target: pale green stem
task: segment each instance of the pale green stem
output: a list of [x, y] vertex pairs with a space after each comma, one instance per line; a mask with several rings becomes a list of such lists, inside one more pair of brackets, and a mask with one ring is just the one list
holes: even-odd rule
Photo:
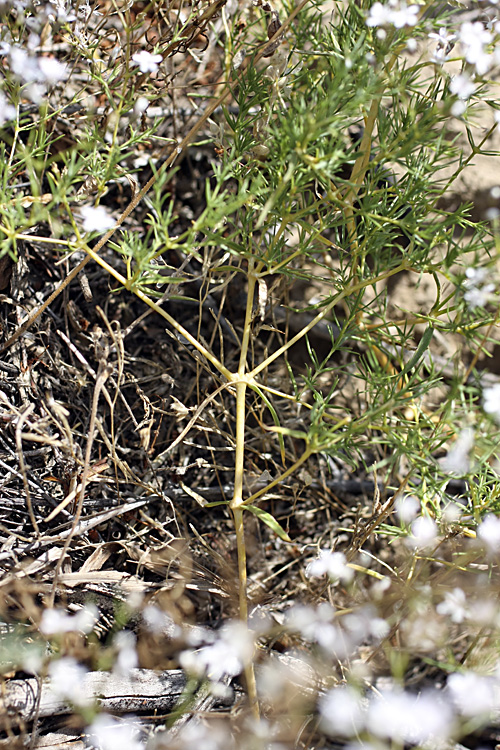
[[263, 362], [252, 370], [247, 376], [247, 382], [251, 382], [257, 374], [269, 366], [275, 360], [288, 350], [311, 330], [328, 315], [331, 310], [343, 299], [347, 296], [356, 292], [365, 287], [386, 279], [404, 270], [408, 270], [408, 266], [405, 261], [397, 267], [376, 277], [358, 282], [346, 288], [341, 292], [308, 324], [290, 340], [271, 355]]

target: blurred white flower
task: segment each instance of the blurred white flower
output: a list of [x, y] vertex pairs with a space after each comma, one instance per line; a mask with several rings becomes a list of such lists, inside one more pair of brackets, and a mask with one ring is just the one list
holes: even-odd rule
[[472, 672], [460, 673], [457, 672], [450, 675], [447, 680], [447, 689], [456, 708], [464, 717], [471, 718], [489, 714], [497, 708], [497, 698], [495, 688], [495, 682], [494, 678], [476, 674]]
[[406, 524], [409, 523], [416, 518], [421, 509], [421, 503], [414, 495], [399, 495], [395, 501], [395, 511], [400, 521]]
[[70, 657], [65, 657], [51, 662], [48, 669], [48, 675], [51, 681], [50, 686], [50, 691], [60, 699], [67, 700], [78, 706], [82, 706], [89, 705], [93, 700], [90, 694], [84, 691], [84, 683], [87, 672], [86, 668], [81, 665], [74, 659]]
[[355, 611], [344, 616], [342, 620], [343, 626], [355, 643], [359, 644], [370, 639], [379, 640], [388, 635], [390, 628], [387, 622], [383, 619], [377, 616], [377, 612], [373, 606], [368, 605], [359, 608]]
[[16, 116], [16, 108], [10, 104], [2, 91], [0, 91], [0, 126], [6, 122], [15, 118]]
[[134, 633], [128, 630], [124, 630], [117, 633], [114, 637], [113, 642], [118, 651], [113, 667], [113, 672], [121, 676], [125, 677], [129, 676], [132, 670], [138, 667], [138, 656], [136, 648], [136, 637]]
[[103, 206], [91, 207], [93, 206], [81, 206], [80, 211], [83, 221], [83, 228], [85, 232], [90, 232], [94, 231], [101, 232], [105, 232], [112, 228], [115, 224], [115, 220], [111, 217]]
[[217, 634], [217, 639], [211, 644], [202, 647], [195, 651], [185, 651], [180, 653], [180, 663], [185, 670], [199, 676], [206, 676], [210, 680], [214, 682], [220, 681], [224, 676], [236, 676], [242, 672], [246, 663], [251, 660], [254, 648], [253, 638], [251, 633], [243, 622], [229, 622]]
[[147, 604], [142, 610], [142, 616], [147, 628], [152, 632], [158, 634], [168, 634], [171, 638], [180, 637], [182, 631], [180, 627], [176, 625], [171, 616], [170, 616], [157, 606], [153, 604]]
[[395, 690], [382, 692], [370, 702], [367, 717], [367, 729], [378, 737], [389, 738], [398, 743], [409, 743], [418, 745], [449, 739], [453, 725], [453, 715], [450, 707], [439, 695], [438, 691], [424, 691], [419, 694], [411, 694], [403, 691]]
[[320, 698], [319, 705], [322, 726], [327, 733], [333, 736], [356, 737], [364, 728], [366, 709], [358, 692], [349, 686], [342, 686], [330, 690]]
[[87, 604], [73, 615], [69, 615], [62, 609], [47, 609], [43, 612], [39, 628], [40, 632], [45, 635], [51, 635], [68, 632], [77, 631], [87, 633], [92, 631], [99, 617], [99, 613], [96, 607], [91, 604]]
[[139, 733], [138, 729], [130, 719], [122, 718], [117, 718], [103, 713], [98, 715], [87, 729], [91, 741], [94, 746], [100, 750], [144, 750], [145, 744], [139, 738]]
[[[234, 737], [228, 729], [228, 724], [222, 722], [218, 723], [213, 719], [208, 723], [204, 723], [200, 717], [195, 715], [187, 724], [182, 725], [178, 734], [178, 743], [175, 743], [175, 747], [186, 748], [202, 748], [202, 750], [235, 750], [236, 746]], [[159, 735], [160, 739], [160, 747], [161, 745], [161, 735]]]
[[487, 283], [491, 273], [485, 268], [478, 268], [468, 267], [465, 272], [466, 278], [464, 282], [464, 299], [470, 309], [474, 309], [478, 307], [484, 307], [490, 299], [492, 293], [495, 289], [494, 283]]
[[157, 71], [159, 64], [163, 59], [161, 54], [153, 54], [145, 50], [139, 52], [132, 55], [132, 63], [138, 66], [142, 73], [153, 73]]
[[419, 7], [416, 5], [407, 6], [403, 2], [400, 7], [394, 10], [392, 17], [391, 22], [396, 28], [402, 28], [406, 26], [415, 26], [418, 21], [418, 17]]
[[307, 565], [306, 572], [306, 577], [320, 577], [327, 574], [332, 581], [340, 581], [344, 583], [349, 583], [354, 578], [354, 571], [348, 566], [345, 555], [341, 552], [333, 552], [327, 549], [321, 550], [318, 558]]
[[477, 538], [487, 547], [490, 552], [495, 553], [500, 550], [500, 518], [492, 514], [488, 514], [479, 525], [477, 531]]
[[457, 587], [451, 591], [447, 591], [443, 600], [436, 608], [436, 611], [441, 615], [449, 615], [452, 622], [461, 623], [465, 618], [467, 613], [465, 592], [461, 588]]
[[39, 71], [39, 80], [46, 83], [50, 86], [60, 81], [65, 80], [68, 76], [68, 69], [66, 65], [60, 62], [56, 58], [48, 57], [41, 57], [37, 60]]
[[459, 74], [452, 76], [450, 82], [450, 89], [451, 93], [456, 95], [460, 100], [468, 100], [476, 89], [476, 85], [471, 80], [469, 76], [465, 74]]
[[24, 82], [33, 82], [39, 80], [39, 69], [36, 62], [36, 58], [31, 56], [23, 49], [16, 46], [12, 46], [9, 51], [9, 57], [10, 69], [15, 76]]
[[403, 2], [398, 4], [397, 0], [389, 0], [388, 4], [384, 5], [380, 2], [376, 2], [371, 6], [366, 23], [371, 27], [378, 27], [391, 25], [397, 28], [402, 28], [405, 26], [413, 26], [417, 24], [419, 8], [416, 4], [408, 6]]
[[424, 548], [434, 544], [437, 538], [437, 526], [434, 520], [427, 516], [420, 516], [414, 520], [411, 526], [411, 535], [407, 539], [407, 543], [411, 546], [418, 549]]
[[369, 27], [376, 27], [390, 25], [392, 16], [392, 10], [388, 5], [384, 5], [380, 2], [375, 2], [370, 9], [368, 17], [366, 22]]
[[474, 441], [475, 435], [474, 431], [470, 426], [461, 430], [455, 442], [450, 449], [445, 457], [440, 460], [441, 467], [444, 472], [455, 474], [464, 475], [470, 471], [470, 453], [474, 445]]
[[477, 21], [472, 23], [468, 22], [462, 24], [459, 31], [459, 38], [465, 59], [469, 63], [474, 66], [478, 75], [484, 75], [489, 69], [493, 63], [492, 56], [486, 52], [486, 47], [493, 41], [493, 34], [485, 28], [481, 22]]
[[491, 415], [496, 422], [500, 424], [500, 382], [490, 387], [483, 388], [483, 408], [485, 412]]
[[290, 630], [298, 632], [305, 639], [312, 643], [316, 643], [329, 653], [337, 658], [342, 658], [352, 651], [353, 645], [350, 635], [341, 628], [337, 622], [332, 622], [334, 615], [334, 610], [328, 603], [323, 602], [316, 608], [304, 605], [297, 605], [290, 608], [286, 614], [286, 625]]

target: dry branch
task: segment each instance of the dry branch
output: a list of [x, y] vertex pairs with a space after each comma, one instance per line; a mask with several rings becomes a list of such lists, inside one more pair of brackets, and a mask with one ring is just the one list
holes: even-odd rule
[[[176, 705], [186, 685], [186, 674], [180, 669], [167, 670], [159, 673], [144, 669], [132, 669], [129, 678], [102, 671], [89, 672], [81, 684], [80, 705], [88, 705], [96, 701], [102, 710], [119, 713], [154, 712], [166, 713]], [[41, 683], [41, 694], [39, 695], [38, 681], [34, 678], [11, 680], [5, 683], [0, 701], [0, 709], [16, 715], [26, 721], [32, 720], [36, 713], [39, 718], [50, 717], [72, 713], [75, 707], [61, 698], [48, 678]]]

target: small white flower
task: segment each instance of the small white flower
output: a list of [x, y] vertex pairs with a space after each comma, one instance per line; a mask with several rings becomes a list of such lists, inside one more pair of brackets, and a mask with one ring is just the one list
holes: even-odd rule
[[246, 663], [251, 659], [254, 647], [252, 635], [244, 623], [236, 622], [230, 622], [217, 633], [218, 638], [211, 644], [204, 646], [196, 651], [185, 651], [180, 654], [180, 664], [187, 671], [200, 676], [206, 675], [208, 679], [214, 682], [220, 681], [225, 675], [236, 676], [242, 672]]
[[369, 15], [366, 22], [369, 27], [378, 27], [388, 25], [391, 23], [392, 13], [392, 9], [380, 2], [376, 2], [370, 7]]
[[466, 717], [471, 718], [489, 714], [496, 709], [497, 704], [494, 686], [495, 682], [493, 678], [484, 676], [471, 672], [465, 673], [455, 673], [450, 675], [447, 680], [447, 688], [456, 707], [461, 714]]
[[68, 69], [66, 65], [60, 62], [56, 58], [48, 57], [41, 57], [37, 60], [40, 73], [39, 80], [48, 84], [49, 86], [66, 79], [68, 76]]
[[[488, 549], [492, 553], [497, 553], [500, 549], [500, 518], [492, 514], [488, 514], [479, 525], [477, 531], [477, 537]], [[500, 396], [500, 385], [494, 387], [498, 390]]]
[[485, 47], [493, 41], [493, 34], [485, 28], [481, 22], [478, 21], [473, 23], [469, 22], [463, 23], [460, 28], [459, 37], [465, 59], [469, 63], [475, 66], [478, 75], [484, 75], [492, 65], [493, 61], [492, 56], [487, 53]]
[[411, 526], [411, 536], [407, 538], [407, 543], [417, 549], [421, 549], [432, 545], [436, 542], [437, 536], [437, 526], [434, 520], [427, 516], [418, 516], [413, 522]]
[[134, 633], [127, 630], [123, 630], [116, 634], [113, 640], [115, 646], [119, 650], [113, 668], [113, 672], [121, 676], [125, 677], [129, 676], [132, 670], [138, 667], [138, 656], [136, 648], [136, 637]]
[[404, 2], [398, 6], [397, 2], [391, 2], [387, 5], [384, 5], [380, 2], [376, 2], [371, 6], [366, 23], [371, 27], [380, 27], [392, 25], [397, 28], [402, 28], [405, 26], [414, 26], [418, 21], [418, 15], [419, 9], [417, 5], [407, 6]]
[[97, 231], [102, 233], [107, 231], [115, 225], [115, 220], [111, 217], [103, 206], [92, 207], [90, 206], [82, 206], [80, 212], [83, 219], [83, 228], [85, 232]]
[[399, 9], [393, 12], [391, 22], [397, 28], [402, 28], [406, 26], [415, 26], [418, 21], [418, 17], [419, 7], [416, 5], [407, 6], [403, 3]]
[[440, 740], [448, 740], [452, 727], [453, 718], [449, 705], [442, 700], [436, 691], [426, 691], [416, 695], [397, 690], [382, 692], [370, 702], [367, 718], [367, 727], [374, 735], [384, 738], [390, 738], [399, 743], [409, 743], [417, 745], [430, 744], [438, 745]]
[[500, 382], [490, 387], [483, 388], [483, 408], [486, 413], [490, 414], [495, 421], [500, 424]]
[[85, 706], [92, 702], [92, 696], [84, 691], [84, 681], [88, 671], [74, 659], [70, 657], [65, 657], [50, 663], [48, 670], [48, 675], [51, 681], [50, 686], [51, 692], [61, 699], [70, 701], [74, 704], [80, 706]]
[[464, 101], [469, 99], [476, 89], [476, 85], [471, 80], [467, 74], [459, 74], [452, 77], [450, 83], [450, 91], [460, 99]]
[[119, 719], [103, 713], [97, 716], [88, 728], [88, 732], [93, 745], [100, 750], [144, 750], [145, 745], [139, 738], [139, 732], [137, 728], [130, 719], [120, 718]]
[[25, 50], [15, 46], [12, 46], [9, 53], [10, 68], [13, 74], [18, 78], [25, 82], [34, 82], [39, 80], [40, 72], [35, 58], [29, 55]]
[[452, 622], [457, 623], [461, 623], [464, 619], [467, 613], [466, 606], [466, 596], [464, 591], [461, 588], [457, 587], [451, 591], [447, 591], [443, 601], [435, 608], [439, 615], [449, 615]]
[[133, 118], [137, 119], [142, 116], [148, 107], [150, 102], [147, 98], [143, 97], [138, 97], [138, 98], [134, 105], [133, 112]]
[[63, 609], [48, 609], [43, 612], [39, 630], [45, 635], [51, 635], [69, 632], [77, 632], [90, 633], [93, 629], [99, 616], [97, 608], [94, 605], [90, 604], [81, 608], [76, 614], [72, 615], [67, 614]]
[[161, 54], [153, 54], [145, 50], [139, 52], [132, 55], [132, 63], [138, 66], [142, 73], [153, 73], [157, 71], [159, 64], [163, 59]]
[[327, 549], [322, 549], [317, 559], [309, 563], [306, 569], [306, 577], [320, 577], [327, 574], [332, 581], [336, 581], [340, 580], [344, 583], [349, 583], [354, 578], [354, 572], [352, 568], [348, 567], [345, 555], [341, 552], [332, 552]]
[[421, 503], [414, 495], [399, 495], [395, 501], [395, 510], [398, 517], [401, 522], [406, 524], [409, 523], [416, 518], [421, 509]]
[[16, 116], [16, 108], [8, 102], [3, 92], [0, 90], [0, 126], [6, 122], [15, 118]]
[[464, 282], [464, 300], [470, 309], [474, 309], [478, 307], [483, 307], [488, 303], [495, 288], [494, 283], [486, 283], [490, 272], [484, 268], [476, 268], [470, 267], [466, 269], [466, 278]]
[[460, 432], [455, 442], [450, 449], [445, 457], [440, 460], [441, 468], [447, 473], [463, 475], [470, 471], [470, 453], [474, 445], [475, 434], [473, 428], [467, 427]]
[[365, 711], [360, 695], [353, 688], [346, 686], [330, 689], [326, 694], [321, 697], [319, 705], [319, 709], [322, 720], [322, 725], [327, 733], [333, 736], [340, 735], [344, 737], [351, 737], [356, 736], [364, 729]]
[[437, 64], [441, 65], [446, 62], [449, 58], [448, 56], [454, 45], [458, 37], [453, 33], [450, 34], [445, 27], [441, 27], [438, 33], [432, 32], [428, 34], [429, 40], [434, 41], [436, 45], [435, 50], [431, 58], [431, 61]]

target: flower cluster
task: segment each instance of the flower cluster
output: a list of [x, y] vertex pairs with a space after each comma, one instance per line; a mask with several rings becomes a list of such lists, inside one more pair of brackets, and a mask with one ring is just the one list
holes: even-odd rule
[[446, 743], [454, 736], [459, 725], [474, 717], [478, 721], [482, 719], [486, 722], [495, 709], [500, 683], [498, 676], [484, 676], [471, 671], [450, 675], [443, 690], [425, 689], [416, 694], [393, 685], [368, 697], [363, 696], [351, 686], [341, 686], [328, 691], [320, 700], [320, 712], [324, 730], [332, 736], [355, 737], [367, 732], [374, 740], [389, 740], [398, 744], [434, 746]]
[[500, 425], [500, 382], [493, 385], [483, 389], [483, 408], [486, 413], [491, 415], [492, 418]]
[[495, 285], [490, 281], [492, 273], [485, 268], [478, 268], [468, 267], [465, 272], [466, 278], [464, 282], [464, 300], [471, 310], [484, 307], [490, 300], [495, 289]]
[[407, 6], [406, 3], [395, 0], [390, 0], [385, 5], [377, 1], [371, 6], [367, 20], [367, 25], [371, 27], [381, 27], [392, 26], [399, 29], [408, 26], [412, 27], [418, 23], [419, 5], [413, 5]]

